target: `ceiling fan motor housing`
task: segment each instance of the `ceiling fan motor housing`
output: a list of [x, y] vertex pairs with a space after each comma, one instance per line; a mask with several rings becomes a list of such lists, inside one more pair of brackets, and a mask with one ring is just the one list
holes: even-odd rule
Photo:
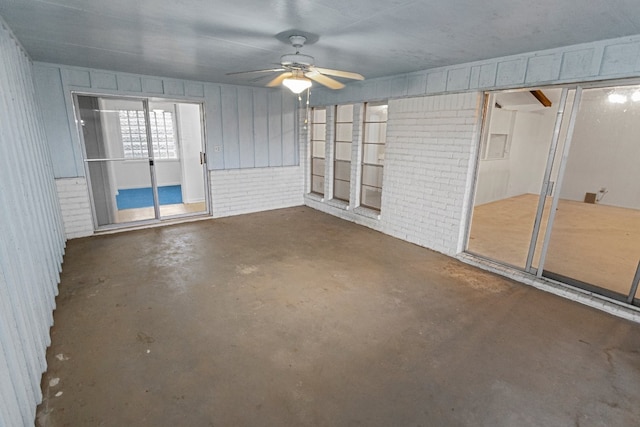
[[281, 56], [281, 64], [284, 66], [312, 66], [314, 62], [314, 58], [308, 55], [297, 53], [295, 54], [288, 54]]
[[305, 41], [306, 43], [306, 38], [305, 36], [297, 35], [292, 35], [289, 37], [290, 43], [291, 41], [292, 46], [298, 49], [305, 45]]
[[[281, 71], [281, 73], [267, 84], [267, 87], [274, 87], [282, 84], [286, 86], [295, 93], [299, 93], [310, 86], [312, 80], [331, 89], [341, 89], [346, 85], [328, 76], [335, 76], [349, 79], [364, 80], [363, 76], [357, 73], [330, 69], [326, 68], [314, 68], [314, 57], [300, 53], [300, 50], [308, 40], [305, 36], [290, 32], [286, 36], [291, 44], [296, 50], [294, 54], [286, 54], [281, 56], [281, 68], [249, 71], [229, 74], [249, 74]], [[276, 37], [281, 41], [285, 40], [285, 34], [281, 33]], [[316, 36], [308, 41], [311, 43], [317, 41], [318, 37]], [[293, 83], [304, 84], [304, 87], [296, 85]]]

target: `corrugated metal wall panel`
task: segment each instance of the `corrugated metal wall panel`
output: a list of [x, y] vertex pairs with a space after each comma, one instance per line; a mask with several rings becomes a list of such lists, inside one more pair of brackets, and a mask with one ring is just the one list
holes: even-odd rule
[[36, 99], [32, 73], [32, 64], [5, 24], [0, 19], [0, 421], [0, 426], [33, 425], [36, 406], [41, 400], [40, 379], [46, 367], [46, 347], [50, 344], [49, 329], [53, 321], [52, 311], [55, 307], [55, 298], [64, 248], [63, 228], [51, 162], [46, 142], [41, 112]]

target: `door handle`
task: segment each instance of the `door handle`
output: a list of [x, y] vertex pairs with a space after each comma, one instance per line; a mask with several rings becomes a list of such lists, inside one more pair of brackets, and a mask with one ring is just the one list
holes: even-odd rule
[[547, 188], [546, 196], [551, 196], [553, 195], [554, 185], [555, 187], [555, 183], [554, 181], [550, 181]]
[[629, 294], [627, 298], [627, 303], [632, 304], [634, 299], [637, 292], [638, 286], [640, 282], [640, 260], [639, 262], [634, 276]]
[[202, 165], [206, 163], [206, 153], [202, 152], [200, 152], [200, 164]]

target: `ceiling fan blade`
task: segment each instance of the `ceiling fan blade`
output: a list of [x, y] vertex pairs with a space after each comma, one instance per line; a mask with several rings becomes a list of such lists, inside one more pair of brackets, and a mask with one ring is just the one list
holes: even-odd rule
[[285, 71], [285, 69], [283, 68], [274, 68], [272, 69], [254, 70], [250, 71], [236, 72], [226, 73], [226, 75], [241, 75], [245, 74], [264, 73], [281, 71]]
[[258, 82], [265, 81], [266, 78], [271, 79], [273, 78], [272, 74], [265, 73], [261, 73], [261, 74], [252, 75], [248, 80], [249, 83], [254, 83]]
[[365, 78], [361, 74], [353, 72], [343, 71], [324, 68], [316, 67], [312, 68], [316, 70], [322, 74], [351, 79], [356, 80], [364, 80]]
[[338, 81], [319, 73], [316, 69], [311, 71], [307, 72], [306, 71], [305, 76], [312, 80], [313, 80], [331, 89], [341, 89], [345, 85]]
[[293, 76], [293, 72], [284, 72], [269, 82], [266, 86], [269, 87], [274, 87], [280, 85], [285, 79]]

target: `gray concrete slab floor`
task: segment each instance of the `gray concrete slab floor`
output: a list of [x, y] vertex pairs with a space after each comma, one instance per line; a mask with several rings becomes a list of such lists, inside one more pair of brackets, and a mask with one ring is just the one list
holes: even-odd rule
[[640, 418], [640, 325], [598, 311], [471, 267], [451, 258], [313, 210], [302, 207], [68, 241], [43, 385], [44, 399], [36, 414], [38, 426], [611, 426], [638, 426]]

